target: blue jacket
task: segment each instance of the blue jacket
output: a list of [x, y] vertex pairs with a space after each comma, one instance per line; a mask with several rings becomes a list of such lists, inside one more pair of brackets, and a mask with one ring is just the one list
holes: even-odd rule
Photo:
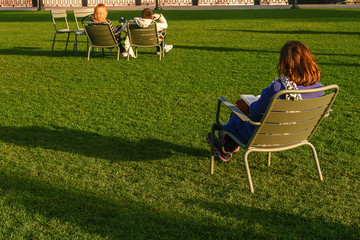
[[[268, 106], [273, 95], [279, 91], [285, 89], [284, 85], [277, 81], [275, 81], [270, 84], [270, 86], [266, 88], [262, 91], [261, 96], [257, 101], [251, 104], [249, 108], [250, 114], [250, 119], [254, 121], [260, 121]], [[229, 120], [227, 124], [223, 125], [223, 128], [233, 134], [242, 141], [245, 142], [249, 141], [251, 137], [256, 129], [256, 126], [250, 124], [241, 120], [241, 119], [236, 116], [232, 116]], [[319, 97], [324, 95], [324, 92], [318, 92], [316, 93], [301, 94], [303, 99], [307, 99]], [[311, 89], [316, 88], [324, 86], [318, 82], [314, 84], [306, 87], [300, 85], [297, 89]], [[281, 98], [285, 98], [283, 95]]]

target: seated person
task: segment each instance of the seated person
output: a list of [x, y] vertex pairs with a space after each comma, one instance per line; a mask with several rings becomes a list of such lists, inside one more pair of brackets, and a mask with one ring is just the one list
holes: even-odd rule
[[[167, 22], [165, 18], [162, 14], [153, 13], [149, 8], [145, 8], [142, 12], [142, 14], [141, 18], [137, 17], [133, 19], [138, 26], [141, 27], [148, 27], [153, 21], [158, 20], [158, 22], [156, 22], [157, 29], [159, 32], [159, 36], [160, 40], [165, 41], [165, 30], [168, 26]], [[164, 44], [164, 52], [167, 53], [173, 48], [173, 45], [169, 44], [169, 45]], [[125, 47], [126, 51], [130, 46], [130, 43], [128, 39], [129, 38], [126, 38], [125, 43]], [[120, 31], [127, 31], [127, 24], [124, 24]], [[158, 46], [157, 49], [156, 53], [160, 55], [160, 49]], [[131, 53], [132, 52], [130, 48], [130, 55]]]
[[99, 4], [95, 7], [94, 14], [91, 16], [90, 21], [93, 22], [105, 22], [109, 24], [119, 44], [120, 50], [123, 56], [125, 53], [125, 49], [120, 42], [120, 31], [119, 27], [114, 28], [112, 23], [111, 20], [107, 19], [108, 11], [107, 7], [103, 4]]
[[[277, 67], [278, 73], [278, 77], [266, 88], [262, 92], [260, 98], [249, 106], [249, 118], [254, 121], [260, 121], [268, 106], [271, 100], [273, 95], [279, 91], [286, 89], [310, 89], [324, 86], [320, 83], [320, 72], [315, 60], [309, 49], [303, 43], [296, 41], [288, 41], [281, 50], [280, 57]], [[224, 129], [230, 132], [242, 141], [245, 142], [249, 141], [258, 126], [242, 121], [239, 117], [232, 115], [229, 120], [228, 123], [223, 125]], [[232, 156], [235, 153], [239, 150], [239, 145], [223, 131], [219, 131], [218, 136], [214, 136], [214, 147], [220, 159], [227, 162]], [[280, 96], [280, 98], [285, 98], [289, 100], [297, 100], [321, 97], [325, 92], [316, 92], [318, 93], [296, 94], [286, 94], [286, 96]], [[209, 144], [211, 144], [211, 138], [212, 132], [209, 132], [206, 137]]]

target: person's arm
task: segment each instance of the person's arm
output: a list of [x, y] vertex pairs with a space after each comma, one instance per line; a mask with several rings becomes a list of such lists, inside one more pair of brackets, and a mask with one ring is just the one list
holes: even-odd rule
[[108, 19], [106, 20], [108, 24], [109, 24], [111, 29], [114, 33], [115, 34], [119, 31], [115, 28], [114, 28], [112, 23], [111, 20]]
[[250, 116], [251, 119], [255, 121], [260, 121], [260, 120], [265, 112], [271, 100], [273, 95], [277, 92], [285, 88], [284, 87], [280, 82], [275, 81], [270, 84], [270, 86], [266, 88], [262, 91], [261, 96], [258, 100], [252, 103], [249, 108]]
[[156, 30], [160, 31], [166, 29], [168, 26], [167, 22], [165, 18], [162, 14], [157, 14], [156, 12], [153, 16], [153, 20], [159, 20], [159, 22], [157, 22], [157, 27], [158, 29]]

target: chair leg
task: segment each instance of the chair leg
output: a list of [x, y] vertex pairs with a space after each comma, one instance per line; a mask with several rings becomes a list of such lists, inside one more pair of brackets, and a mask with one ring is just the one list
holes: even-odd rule
[[57, 31], [54, 36], [52, 47], [51, 54], [51, 57], [53, 52], [55, 40], [56, 39]]
[[70, 35], [70, 33], [68, 33], [68, 35], [65, 49], [65, 53], [66, 53], [69, 39]]
[[74, 52], [75, 50], [75, 54], [77, 57], [77, 36], [75, 33], [75, 41], [73, 49]]
[[92, 46], [91, 45], [88, 49], [88, 56], [87, 60], [89, 61], [90, 54]]
[[102, 48], [102, 53], [104, 58], [104, 48]]
[[249, 186], [251, 193], [254, 193], [254, 190], [251, 176], [249, 167], [248, 162], [248, 155], [250, 152], [251, 151], [246, 151], [244, 154], [244, 163], [245, 169], [247, 176]]
[[320, 180], [323, 181], [323, 178], [320, 166], [318, 159], [316, 150], [314, 146], [309, 142], [305, 143], [312, 149], [313, 153], [314, 159], [316, 166], [318, 174]]
[[210, 138], [211, 143], [210, 152], [210, 173], [211, 175], [214, 174], [214, 141], [215, 131], [214, 127], [212, 127], [211, 136], [211, 140]]
[[268, 152], [267, 166], [269, 167], [271, 163], [271, 152]]
[[118, 46], [117, 60], [118, 61], [119, 61], [120, 49]]

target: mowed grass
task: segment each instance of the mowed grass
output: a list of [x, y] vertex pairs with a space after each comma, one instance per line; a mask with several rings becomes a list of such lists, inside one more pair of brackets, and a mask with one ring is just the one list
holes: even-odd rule
[[[78, 57], [72, 53], [72, 41], [65, 55], [65, 35], [59, 35], [54, 54], [50, 57], [54, 29], [49, 12], [0, 12], [0, 239], [360, 239], [360, 151], [359, 89], [360, 79], [360, 11], [333, 9], [283, 10], [162, 11], [168, 21], [167, 42], [175, 46], [160, 63], [153, 49], [140, 49], [138, 59], [116, 61], [116, 54], [107, 50], [104, 59], [99, 50], [87, 61], [85, 37], [79, 37]], [[252, 153], [249, 161], [256, 194], [249, 193], [241, 152], [228, 163], [216, 162], [215, 175], [209, 175], [209, 148], [204, 137], [214, 121], [218, 95], [235, 102], [241, 93], [259, 94], [276, 76], [276, 67], [281, 47], [287, 40], [298, 40], [304, 42], [318, 59], [324, 85], [339, 84], [340, 92], [331, 114], [322, 124], [311, 141], [317, 149], [325, 181], [319, 182], [310, 149], [305, 147], [273, 154], [272, 167], [266, 167], [266, 154]], [[141, 11], [110, 11], [109, 18], [115, 22], [122, 16], [128, 19], [139, 15]], [[226, 122], [230, 112], [223, 109], [221, 119]], [[71, 27], [75, 27], [73, 16], [68, 10]]]

